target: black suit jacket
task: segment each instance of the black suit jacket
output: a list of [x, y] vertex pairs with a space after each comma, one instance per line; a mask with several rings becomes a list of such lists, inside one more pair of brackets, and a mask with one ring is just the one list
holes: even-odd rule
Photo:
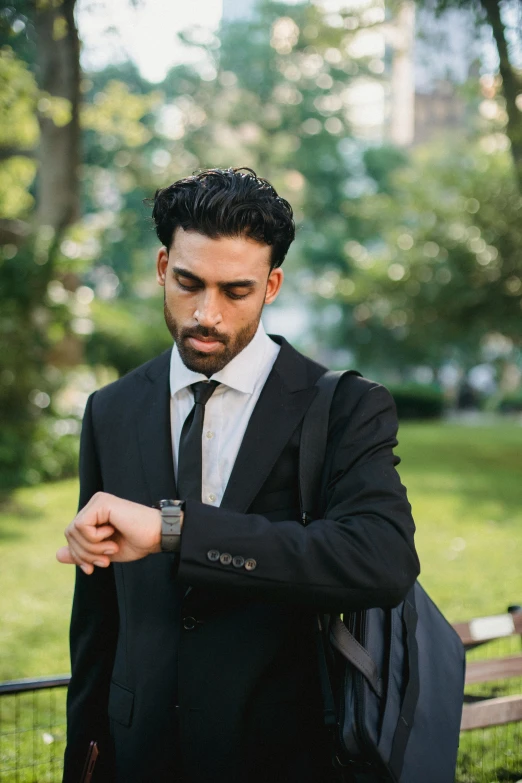
[[[176, 781], [182, 762], [185, 782], [320, 783], [329, 779], [329, 755], [323, 727], [313, 632], [315, 610], [347, 610], [400, 603], [420, 571], [413, 541], [414, 527], [405, 491], [395, 470], [396, 416], [392, 398], [382, 386], [355, 376], [344, 376], [337, 388], [331, 410], [323, 487], [326, 504], [324, 517], [304, 527], [300, 524], [297, 483], [299, 438], [303, 417], [316, 393], [315, 382], [325, 369], [300, 354], [280, 337], [281, 349], [250, 420], [220, 508], [187, 501], [180, 555], [158, 554], [130, 564], [115, 564], [88, 577], [78, 568], [71, 624], [72, 677], [68, 697], [68, 740], [63, 781], [77, 783], [90, 740], [97, 739], [100, 751], [94, 782]], [[80, 507], [99, 489], [146, 505], [176, 495], [171, 448], [169, 398], [169, 351], [90, 397], [85, 414], [80, 455]], [[215, 552], [256, 560], [254, 570], [223, 564]]]

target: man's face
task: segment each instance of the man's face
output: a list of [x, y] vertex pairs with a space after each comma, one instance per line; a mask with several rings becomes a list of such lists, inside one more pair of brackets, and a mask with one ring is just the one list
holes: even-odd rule
[[177, 228], [169, 252], [164, 246], [157, 254], [157, 280], [165, 289], [164, 307], [166, 323], [175, 341], [184, 364], [190, 369], [210, 377], [220, 370], [248, 344], [256, 333], [264, 304], [270, 304], [277, 297], [283, 278], [282, 269], [270, 270], [270, 247], [245, 236], [210, 238], [195, 231], [187, 231]]

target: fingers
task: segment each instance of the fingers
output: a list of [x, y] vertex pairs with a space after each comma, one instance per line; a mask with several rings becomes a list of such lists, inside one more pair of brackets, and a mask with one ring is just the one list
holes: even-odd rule
[[118, 546], [114, 541], [108, 540], [101, 541], [100, 543], [93, 543], [84, 537], [83, 532], [73, 528], [65, 533], [69, 546], [79, 553], [80, 552], [88, 554], [90, 559], [102, 555], [114, 555], [118, 550]]
[[73, 562], [84, 568], [85, 573], [92, 573], [92, 566], [107, 567], [113, 561], [125, 562], [142, 558], [154, 552], [160, 551], [161, 529], [161, 516], [159, 511], [106, 493], [96, 493], [78, 514], [65, 531], [68, 547], [68, 555], [62, 555], [58, 559], [62, 562], [71, 562], [60, 558], [69, 556]]
[[59, 549], [56, 556], [59, 562], [67, 564], [75, 564], [81, 567], [86, 574], [92, 574], [95, 566], [105, 568], [111, 564], [111, 557], [117, 554], [119, 550], [118, 544], [110, 539], [116, 532], [114, 527], [107, 523], [109, 519], [108, 509], [113, 497], [105, 493], [96, 493], [70, 524], [64, 532], [69, 546]]
[[56, 553], [56, 558], [60, 563], [69, 564], [76, 564], [71, 554], [68, 546], [62, 546]]
[[118, 545], [109, 538], [115, 534], [115, 529], [110, 525], [103, 525], [97, 526], [90, 520], [80, 513], [70, 524], [66, 529], [65, 533], [70, 549], [77, 558], [82, 558], [86, 562], [93, 562], [95, 558], [99, 558], [101, 562], [105, 562], [104, 558], [99, 556], [105, 555], [110, 557], [118, 551]]
[[61, 548], [57, 551], [56, 556], [57, 560], [61, 563], [74, 565], [75, 564], [79, 565], [82, 570], [88, 575], [92, 574], [94, 570], [94, 566], [90, 564], [86, 563], [78, 562], [78, 558], [74, 556], [69, 547], [66, 546]]
[[117, 553], [118, 547], [115, 543], [111, 542], [111, 546], [106, 542], [95, 544], [86, 543], [81, 537], [67, 536], [68, 542], [68, 547], [71, 555], [74, 559], [74, 562], [79, 565], [84, 564], [93, 564], [102, 567], [106, 567], [110, 564], [112, 556]]
[[111, 537], [115, 531], [111, 525], [103, 525], [95, 526], [91, 524], [84, 524], [80, 521], [79, 523], [75, 524], [75, 528], [80, 534], [84, 538], [88, 541], [94, 544]]
[[[113, 541], [105, 539], [97, 543], [93, 543], [87, 539], [83, 534], [83, 529], [76, 527], [73, 522], [64, 532], [68, 542], [68, 547], [62, 547], [57, 554], [57, 558], [60, 562], [68, 564], [70, 563], [82, 566], [88, 566], [87, 570], [84, 568], [85, 573], [92, 573], [92, 565], [105, 568], [109, 566], [111, 562], [111, 558], [118, 553], [119, 547], [117, 543]], [[114, 533], [113, 528], [106, 526], [98, 537], [101, 538]]]

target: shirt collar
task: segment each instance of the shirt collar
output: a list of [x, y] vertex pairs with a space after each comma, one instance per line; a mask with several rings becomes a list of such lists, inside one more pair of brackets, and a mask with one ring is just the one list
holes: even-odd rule
[[[252, 394], [259, 376], [264, 366], [266, 357], [271, 351], [273, 344], [260, 321], [256, 334], [244, 349], [238, 354], [221, 370], [213, 375], [211, 379], [243, 393]], [[181, 358], [176, 343], [172, 350], [170, 369], [170, 391], [172, 397], [182, 389], [198, 381], [208, 380], [204, 374], [195, 372], [186, 367]]]

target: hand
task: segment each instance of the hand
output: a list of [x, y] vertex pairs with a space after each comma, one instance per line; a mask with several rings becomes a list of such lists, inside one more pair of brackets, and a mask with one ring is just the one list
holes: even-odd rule
[[97, 492], [64, 531], [68, 545], [59, 549], [56, 556], [60, 563], [79, 565], [86, 574], [93, 574], [94, 566], [108, 567], [111, 562], [127, 562], [140, 559], [152, 553], [161, 552], [161, 515], [159, 510], [119, 498], [107, 493]]

